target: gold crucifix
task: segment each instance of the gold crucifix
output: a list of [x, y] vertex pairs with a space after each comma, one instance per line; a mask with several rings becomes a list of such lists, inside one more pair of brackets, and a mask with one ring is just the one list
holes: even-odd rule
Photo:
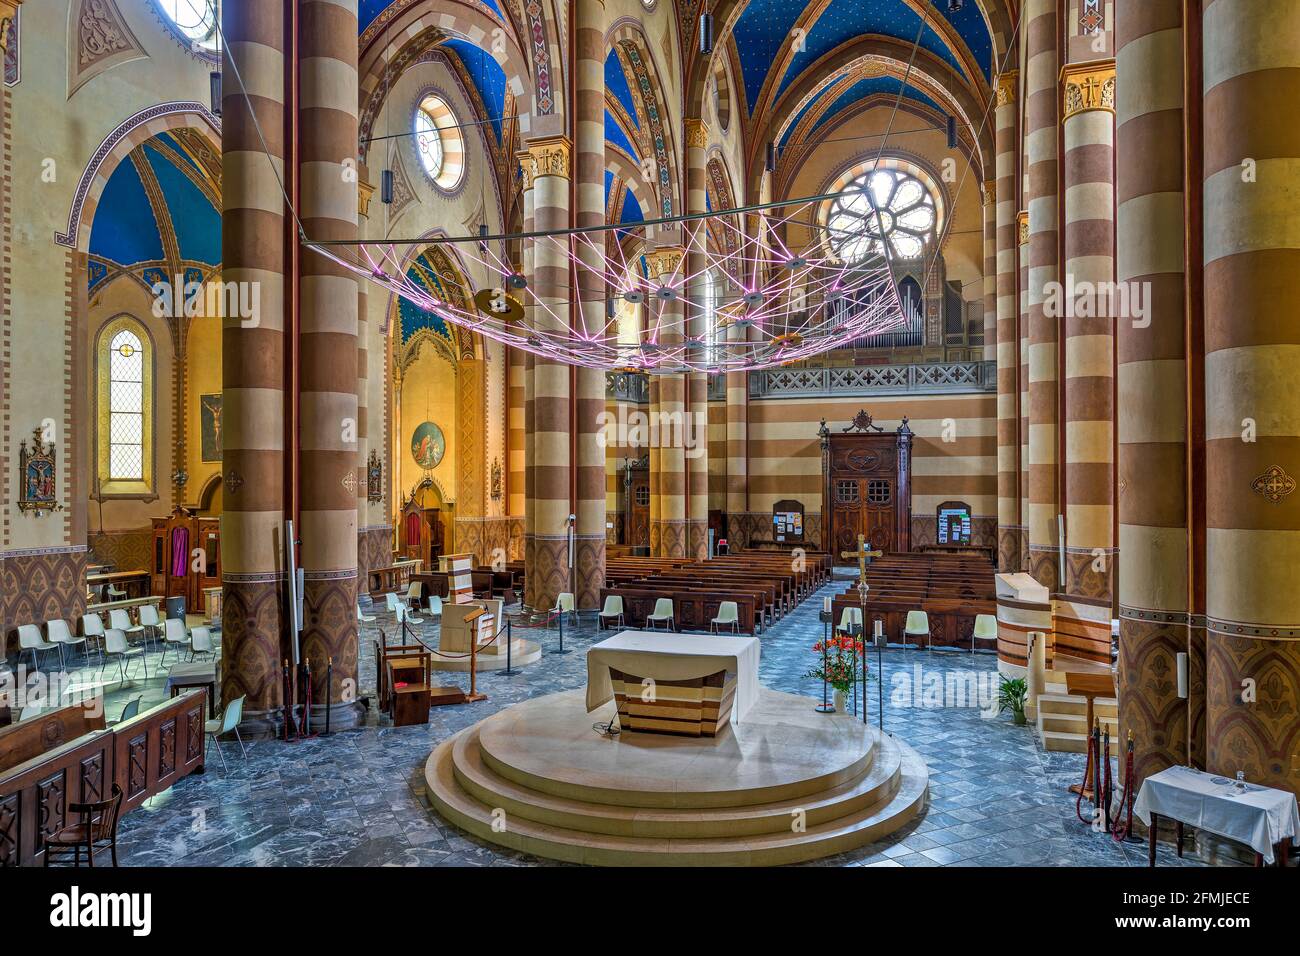
[[878, 550], [868, 551], [866, 547], [866, 543], [864, 534], [858, 534], [858, 547], [856, 551], [849, 551], [841, 552], [841, 558], [856, 558], [859, 566], [859, 581], [865, 582], [866, 563], [868, 558], [879, 557], [883, 556], [883, 552]]

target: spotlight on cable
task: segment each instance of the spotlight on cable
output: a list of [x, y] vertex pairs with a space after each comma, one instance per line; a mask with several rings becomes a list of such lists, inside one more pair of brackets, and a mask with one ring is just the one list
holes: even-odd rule
[[762, 305], [764, 301], [764, 295], [760, 292], [756, 291], [747, 294], [743, 297], [743, 301], [749, 308], [755, 308]]
[[645, 301], [645, 297], [644, 293], [638, 290], [626, 292], [623, 297], [626, 302], [633, 305], [639, 305]]
[[807, 266], [808, 262], [806, 258], [802, 257], [794, 257], [787, 261], [786, 266], [791, 269], [798, 269]]
[[949, 115], [947, 118], [947, 149], [956, 149], [958, 144], [956, 119], [955, 116]]
[[766, 147], [765, 170], [769, 172], [774, 172], [776, 167], [777, 157], [777, 149], [775, 143], [769, 142]]
[[704, 13], [700, 15], [699, 24], [699, 45], [700, 53], [706, 55], [710, 54], [713, 49], [714, 40], [713, 27], [713, 16], [709, 13]]
[[678, 295], [677, 291], [673, 288], [665, 285], [656, 289], [654, 293], [655, 297], [662, 301], [672, 301], [676, 299]]
[[960, 12], [964, 6], [964, 0], [948, 0], [947, 8], [950, 13]]
[[527, 287], [527, 279], [521, 273], [515, 273], [508, 277], [506, 281], [507, 287], [514, 290], [521, 290]]
[[384, 169], [381, 173], [381, 201], [385, 204], [392, 204], [394, 200], [394, 177], [392, 169]]
[[211, 71], [209, 76], [210, 82], [210, 90], [211, 112], [216, 116], [220, 117], [222, 113], [222, 74], [218, 71]]

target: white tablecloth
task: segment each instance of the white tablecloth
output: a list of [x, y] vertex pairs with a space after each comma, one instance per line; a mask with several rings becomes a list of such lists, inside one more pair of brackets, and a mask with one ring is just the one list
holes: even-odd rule
[[659, 680], [689, 680], [725, 670], [736, 673], [737, 680], [733, 721], [740, 722], [757, 700], [760, 641], [754, 637], [738, 636], [687, 635], [647, 631], [624, 631], [589, 648], [587, 655], [588, 678], [586, 692], [586, 708], [589, 713], [614, 698], [609, 671], [611, 666], [623, 672]]
[[1271, 863], [1274, 845], [1284, 839], [1297, 843], [1300, 836], [1300, 810], [1295, 796], [1290, 792], [1247, 783], [1247, 792], [1235, 791], [1235, 779], [1221, 784], [1214, 781], [1228, 778], [1177, 765], [1145, 779], [1134, 805], [1134, 812], [1147, 825], [1153, 813], [1247, 844]]

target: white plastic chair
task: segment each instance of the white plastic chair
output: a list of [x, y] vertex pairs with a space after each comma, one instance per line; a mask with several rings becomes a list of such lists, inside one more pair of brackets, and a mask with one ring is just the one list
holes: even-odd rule
[[443, 601], [441, 596], [435, 594], [429, 596], [428, 603], [428, 608], [430, 616], [436, 618], [441, 618], [443, 611]]
[[189, 645], [190, 641], [187, 635], [184, 622], [174, 618], [167, 618], [164, 622], [164, 644], [160, 663], [165, 660], [169, 648], [175, 647], [177, 660], [180, 661], [180, 648]]
[[63, 658], [63, 649], [81, 645], [84, 656], [85, 652], [86, 638], [74, 636], [67, 622], [62, 619], [48, 621], [46, 627], [48, 640], [59, 645], [64, 668], [66, 671], [66, 658]]
[[613, 619], [621, 627], [625, 626], [625, 615], [623, 599], [620, 595], [607, 595], [599, 615], [599, 623], [606, 624]]
[[974, 655], [976, 639], [991, 640], [997, 641], [997, 623], [995, 615], [985, 614], [977, 614], [972, 634], [971, 651]]
[[423, 592], [422, 583], [418, 581], [413, 581], [409, 583], [405, 598], [405, 602], [408, 607], [414, 610], [418, 610], [421, 603]]
[[371, 623], [376, 620], [376, 616], [371, 615], [369, 616], [363, 614], [360, 603], [357, 606], [357, 621], [360, 623]]
[[730, 625], [733, 633], [739, 633], [738, 603], [734, 601], [722, 601], [719, 606], [718, 615], [710, 620], [710, 631], [716, 633], [721, 626]]
[[917, 643], [919, 647], [921, 635], [926, 637], [927, 651], [931, 650], [932, 646], [928, 616], [926, 612], [919, 610], [912, 610], [907, 613], [904, 632], [905, 636], [913, 636], [918, 638]]
[[548, 611], [547, 625], [548, 629], [551, 621], [566, 613], [570, 613], [572, 621], [577, 622], [576, 601], [574, 594], [570, 592], [560, 592], [557, 596], [556, 605]]
[[142, 662], [146, 680], [148, 677], [147, 660], [142, 649], [132, 649], [127, 640], [125, 632], [117, 628], [108, 628], [105, 633], [105, 655], [116, 659], [118, 663], [120, 680], [124, 682], [129, 678], [129, 667], [124, 665], [128, 659], [133, 660], [138, 657]]
[[118, 587], [110, 582], [107, 587], [106, 591], [108, 600], [119, 600], [127, 598], [127, 592], [123, 589]]
[[392, 592], [387, 592], [385, 595], [386, 609], [391, 612], [395, 612], [400, 608], [400, 603], [397, 595]]
[[104, 661], [104, 640], [105, 630], [102, 618], [96, 613], [91, 612], [83, 615], [81, 619], [82, 623], [82, 632], [89, 645], [93, 644], [99, 652], [101, 667]]
[[860, 634], [863, 623], [862, 610], [860, 607], [845, 607], [842, 611], [841, 618], [836, 630], [843, 633], [849, 634], [853, 634], [853, 627], [858, 628]]
[[27, 624], [18, 626], [18, 633], [20, 648], [20, 656], [22, 650], [29, 650], [32, 654], [34, 672], [40, 672], [38, 651], [58, 650], [61, 657], [61, 645], [43, 640], [38, 626], [34, 624]]
[[211, 632], [209, 626], [195, 626], [190, 631], [190, 658], [192, 662], [197, 654], [206, 654], [215, 659], [214, 647]]
[[138, 614], [139, 626], [144, 629], [147, 638], [156, 648], [157, 640], [157, 630], [163, 625], [157, 607], [153, 605], [141, 605]]
[[667, 630], [675, 630], [675, 618], [672, 598], [662, 597], [657, 599], [653, 611], [646, 619], [647, 627], [652, 630], [657, 629], [658, 623], [663, 622]]
[[226, 704], [221, 718], [205, 721], [205, 732], [211, 739], [218, 752], [222, 762], [224, 772], [228, 772], [228, 768], [217, 738], [222, 734], [233, 731], [240, 746], [242, 755], [246, 758], [247, 754], [238, 731], [238, 725], [242, 717], [242, 709], [245, 699], [243, 695]]

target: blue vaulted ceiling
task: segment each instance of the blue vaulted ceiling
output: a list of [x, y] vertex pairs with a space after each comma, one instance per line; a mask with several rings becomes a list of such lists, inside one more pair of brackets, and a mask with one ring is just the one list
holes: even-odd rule
[[[785, 91], [805, 70], [823, 56], [852, 39], [866, 35], [880, 35], [895, 38], [910, 46], [920, 33], [920, 46], [948, 64], [959, 77], [968, 77], [962, 61], [932, 22], [941, 15], [953, 26], [986, 80], [992, 76], [992, 39], [977, 0], [968, 0], [960, 11], [949, 11], [947, 2], [929, 2], [929, 19], [924, 27], [919, 16], [905, 0], [830, 0], [823, 12], [811, 23], [805, 22], [804, 49], [796, 54], [775, 82], [778, 94]], [[788, 0], [750, 0], [731, 32], [741, 67], [747, 106], [752, 115], [766, 81], [807, 4]]]
[[639, 130], [639, 122], [630, 86], [621, 62], [615, 51], [611, 50], [605, 62], [605, 83], [606, 91], [615, 98], [627, 113], [634, 126]]
[[[138, 147], [132, 157], [143, 158], [145, 176], [156, 182], [160, 208], [155, 209], [140, 170], [131, 157], [119, 163], [106, 183], [95, 212], [89, 244], [90, 257], [101, 261], [91, 272], [91, 286], [107, 275], [109, 266], [131, 269], [144, 263], [189, 267], [217, 266], [221, 260], [221, 215], [210, 194], [198, 185], [207, 175], [171, 133], [162, 133]], [[168, 264], [163, 235], [174, 233], [180, 262]]]
[[502, 138], [502, 117], [504, 110], [506, 79], [504, 71], [492, 56], [481, 48], [465, 40], [450, 38], [441, 43], [442, 47], [458, 57], [475, 88], [487, 114], [488, 119], [499, 143]]

